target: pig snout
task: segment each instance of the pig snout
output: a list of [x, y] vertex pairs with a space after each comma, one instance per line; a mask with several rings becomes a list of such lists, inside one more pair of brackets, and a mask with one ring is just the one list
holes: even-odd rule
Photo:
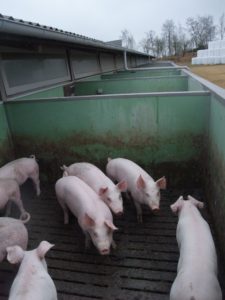
[[123, 211], [117, 211], [116, 213], [115, 211], [115, 215], [118, 217], [122, 216], [123, 215]]
[[155, 207], [151, 208], [151, 209], [154, 215], [157, 215], [159, 213], [160, 209], [159, 207]]
[[109, 255], [110, 253], [110, 249], [108, 248], [109, 249], [106, 248], [101, 250], [100, 249], [100, 254], [103, 255]]

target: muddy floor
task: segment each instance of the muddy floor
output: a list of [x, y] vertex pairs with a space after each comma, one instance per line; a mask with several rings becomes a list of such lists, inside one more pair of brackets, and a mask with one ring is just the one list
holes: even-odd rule
[[[63, 213], [55, 197], [53, 186], [42, 186], [42, 194], [38, 199], [35, 195], [32, 186], [29, 182], [22, 187], [22, 192], [25, 208], [31, 213], [31, 219], [27, 226], [29, 234], [29, 242], [28, 249], [34, 248], [44, 239], [56, 245], [48, 253], [46, 258], [50, 274], [56, 286], [59, 300], [75, 299], [86, 300], [90, 299], [119, 300], [168, 300], [170, 288], [175, 277], [179, 254], [175, 235], [176, 231], [177, 217], [172, 214], [169, 207], [180, 195], [190, 194], [203, 201], [201, 190], [168, 190], [162, 193], [161, 208], [160, 214], [156, 216], [152, 215], [148, 209], [144, 208], [143, 224], [137, 224], [135, 208], [132, 202], [124, 199], [125, 214], [120, 218], [114, 219], [114, 223], [120, 228], [114, 235], [117, 245], [117, 249], [112, 251], [110, 256], [100, 256], [93, 246], [85, 252], [84, 247], [84, 237], [74, 217], [71, 216], [69, 225], [63, 225]], [[10, 287], [18, 269], [5, 261], [0, 266], [0, 299], [7, 299]], [[224, 280], [223, 271], [220, 263], [220, 273], [219, 278], [222, 286]], [[207, 210], [203, 211], [204, 216], [211, 223]]]

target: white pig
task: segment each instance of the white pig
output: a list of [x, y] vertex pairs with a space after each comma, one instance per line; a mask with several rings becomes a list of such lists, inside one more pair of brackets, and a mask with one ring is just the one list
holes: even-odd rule
[[[9, 178], [4, 179], [0, 178], [0, 209], [3, 209], [7, 204], [11, 204], [9, 202], [10, 200], [15, 203], [18, 207], [20, 211], [20, 220], [21, 218], [24, 222], [28, 222], [30, 218], [30, 214], [27, 212], [24, 209], [21, 197], [19, 186], [16, 180]], [[9, 206], [8, 205], [7, 215], [10, 213], [9, 208]]]
[[203, 219], [197, 208], [203, 208], [203, 203], [188, 195], [188, 199], [186, 202], [182, 196], [170, 207], [173, 212], [178, 214], [179, 218], [176, 235], [180, 253], [177, 270], [177, 275], [170, 291], [170, 300], [222, 300], [222, 292], [217, 277], [217, 256], [213, 240], [208, 223]]
[[116, 185], [98, 168], [94, 165], [89, 163], [84, 162], [82, 163], [75, 163], [67, 167], [65, 165], [60, 168], [64, 171], [63, 176], [68, 175], [73, 175], [78, 177], [89, 185], [100, 197], [112, 211], [114, 213], [117, 215], [121, 215], [123, 212], [123, 205], [121, 193], [122, 192], [126, 191], [127, 187], [126, 181], [122, 180]]
[[21, 246], [25, 251], [27, 247], [28, 237], [28, 233], [23, 221], [12, 218], [5, 217], [1, 217], [0, 220], [0, 261], [1, 263], [4, 259], [7, 253], [6, 252], [6, 248], [10, 246], [17, 245]]
[[0, 168], [0, 178], [10, 178], [14, 179], [19, 183], [17, 184], [21, 185], [29, 178], [32, 180], [35, 186], [37, 195], [39, 196], [40, 194], [40, 190], [39, 171], [39, 167], [37, 163], [34, 155], [32, 155], [28, 158], [20, 158], [10, 162]]
[[42, 241], [36, 249], [29, 251], [25, 251], [18, 245], [7, 247], [7, 258], [10, 263], [14, 264], [21, 263], [19, 270], [10, 290], [9, 300], [57, 300], [57, 295], [56, 288], [47, 270], [47, 265], [45, 259], [45, 254], [54, 246], [46, 241]]
[[68, 212], [68, 208], [78, 218], [78, 222], [84, 233], [86, 238], [85, 241], [85, 246], [87, 247], [89, 243], [89, 236], [100, 253], [100, 254], [105, 255], [110, 253], [110, 246], [115, 247], [115, 243], [112, 236], [113, 232], [116, 228], [113, 223], [112, 216], [111, 212], [104, 202], [100, 200], [99, 196], [83, 181], [77, 177], [73, 176], [66, 176], [68, 177], [63, 177], [57, 181], [55, 187], [57, 198], [64, 212], [64, 223], [68, 224], [69, 219]]
[[126, 180], [127, 184], [127, 189], [130, 193], [133, 199], [137, 212], [137, 216], [138, 222], [142, 222], [142, 213], [141, 204], [147, 204], [153, 212], [157, 212], [159, 210], [160, 202], [160, 189], [166, 189], [166, 181], [165, 177], [160, 178], [155, 182], [151, 176], [139, 166], [135, 163], [127, 159], [121, 158], [117, 158], [115, 159], [108, 159], [108, 163], [106, 167], [106, 172], [109, 177], [115, 181]]

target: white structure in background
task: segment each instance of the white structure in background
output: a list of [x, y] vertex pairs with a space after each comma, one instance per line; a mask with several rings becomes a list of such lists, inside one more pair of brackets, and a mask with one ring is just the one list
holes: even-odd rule
[[197, 57], [193, 58], [192, 59], [192, 64], [225, 64], [225, 40], [221, 40], [217, 41], [213, 41], [209, 42], [208, 47], [208, 49], [204, 50], [198, 50], [197, 53]]

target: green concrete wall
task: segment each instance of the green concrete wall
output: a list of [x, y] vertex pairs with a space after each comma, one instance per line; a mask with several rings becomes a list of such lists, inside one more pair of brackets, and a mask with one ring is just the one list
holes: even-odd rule
[[225, 227], [225, 166], [225, 101], [223, 100], [219, 101], [219, 100], [216, 96], [212, 96], [210, 107], [209, 130], [209, 150], [208, 163], [207, 167], [208, 170], [206, 178], [206, 187], [208, 202], [213, 215], [216, 229], [219, 239], [221, 248], [223, 252], [223, 256], [225, 259], [225, 241], [224, 237]]
[[25, 100], [30, 99], [28, 100], [37, 99], [47, 98], [58, 97], [63, 97], [64, 95], [63, 86], [59, 86], [57, 87], [51, 88], [40, 91], [35, 92], [33, 93], [28, 94], [30, 95], [23, 96], [16, 98], [19, 100]]
[[75, 95], [81, 96], [82, 95], [110, 94], [129, 93], [159, 92], [172, 91], [188, 91], [188, 76], [174, 76], [172, 77], [145, 78], [132, 79], [112, 80], [91, 81], [81, 82], [77, 82], [74, 87]]
[[14, 155], [13, 150], [13, 148], [10, 137], [9, 129], [6, 117], [4, 106], [2, 102], [0, 104], [0, 166], [12, 159]]
[[102, 79], [106, 79], [127, 78], [148, 77], [169, 76], [174, 76], [182, 74], [180, 70], [171, 70], [173, 69], [168, 70], [168, 69], [161, 70], [151, 69], [153, 70], [148, 69], [150, 70], [146, 70], [128, 71], [119, 71], [115, 73], [111, 74], [105, 74], [101, 76]]
[[[76, 97], [72, 100], [59, 99], [55, 100], [10, 102], [6, 103], [9, 120], [17, 156], [35, 153], [43, 167], [43, 173], [47, 174], [49, 180], [54, 181], [60, 174], [59, 166], [63, 163], [70, 163], [76, 161], [90, 161], [104, 168], [108, 157], [127, 157], [139, 163], [146, 168], [162, 165], [161, 169], [155, 167], [155, 172], [164, 170], [167, 176], [173, 175], [175, 183], [175, 172], [180, 173], [183, 165], [191, 170], [196, 166], [193, 161], [198, 163], [202, 156], [205, 133], [205, 126], [208, 115], [208, 108], [209, 96], [205, 95], [192, 96], [188, 95], [166, 96], [160, 96], [112, 97], [92, 97], [85, 99]], [[174, 166], [173, 172], [169, 167], [168, 163]]]

